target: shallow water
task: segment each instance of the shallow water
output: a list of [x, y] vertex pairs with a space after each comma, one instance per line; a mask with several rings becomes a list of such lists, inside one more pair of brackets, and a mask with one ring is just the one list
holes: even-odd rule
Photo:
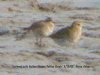
[[100, 8], [100, 0], [52, 0], [54, 1], [50, 0], [39, 0], [41, 1], [37, 0], [41, 3], [54, 3], [67, 2], [64, 4], [69, 3], [68, 5], [75, 7], [93, 7]]
[[[99, 22], [100, 16], [100, 12], [99, 8], [98, 10], [70, 10], [66, 11], [62, 10], [59, 10], [56, 12], [55, 13], [37, 10], [29, 6], [28, 2], [26, 0], [25, 4], [21, 5], [22, 4], [19, 0], [19, 2], [13, 2], [10, 4], [9, 0], [8, 2], [4, 1], [6, 2], [1, 3], [0, 7], [3, 7], [1, 8], [0, 9], [0, 27], [7, 28], [10, 30], [10, 33], [6, 35], [0, 36], [0, 75], [48, 75], [67, 75], [65, 74], [72, 75], [82, 75], [86, 74], [91, 75], [99, 75], [100, 73], [100, 29], [100, 20]], [[66, 26], [70, 26], [71, 25], [73, 21], [81, 19], [84, 23], [83, 24], [83, 31], [82, 29], [83, 34], [78, 46], [76, 47], [66, 47], [66, 44], [62, 46], [61, 46], [53, 41], [52, 39], [48, 38], [45, 39], [46, 46], [45, 47], [41, 47], [37, 46], [34, 42], [35, 42], [34, 35], [31, 33], [30, 33], [24, 38], [21, 39], [23, 40], [16, 40], [15, 35], [12, 31], [13, 29], [17, 30], [21, 33], [20, 27], [27, 27], [31, 25], [34, 21], [46, 18], [48, 16], [49, 16], [53, 18], [53, 19], [56, 23], [56, 27], [54, 31], [55, 31]], [[44, 65], [58, 65], [58, 66], [66, 64], [69, 65], [77, 65], [82, 66], [80, 65], [85, 65], [92, 66], [89, 68], [65, 68], [43, 68], [45, 69], [37, 68], [12, 68], [13, 65], [41, 65], [39, 64]], [[94, 7], [95, 2], [91, 2], [91, 0], [88, 0], [87, 4], [90, 3], [89, 6], [91, 6], [92, 5]], [[9, 6], [10, 7], [14, 10], [10, 11], [8, 10]], [[13, 4], [15, 4], [15, 3], [19, 5], [14, 7], [13, 8]], [[91, 19], [87, 20], [87, 17]], [[87, 0], [84, 0], [84, 4], [85, 2]], [[49, 0], [44, 0], [47, 1], [49, 2]], [[72, 17], [76, 17], [77, 18], [72, 18]], [[55, 0], [53, 1], [57, 1], [59, 0]], [[41, 1], [45, 2], [42, 0], [41, 0]], [[78, 2], [80, 1], [78, 0], [77, 1]], [[75, 1], [77, 0], [73, 0], [74, 1]], [[81, 15], [82, 17], [79, 16]], [[77, 17], [78, 15], [78, 19]]]

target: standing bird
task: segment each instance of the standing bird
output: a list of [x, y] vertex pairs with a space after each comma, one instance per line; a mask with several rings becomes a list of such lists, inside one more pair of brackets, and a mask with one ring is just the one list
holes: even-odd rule
[[82, 32], [82, 22], [80, 21], [76, 21], [74, 22], [73, 22], [71, 26], [63, 28], [52, 34], [50, 36], [55, 42], [60, 43], [64, 43], [65, 45], [65, 41], [68, 46], [73, 45], [78, 42], [81, 36]]
[[30, 27], [26, 28], [24, 28], [22, 29], [27, 31], [27, 33], [31, 31], [33, 32], [34, 35], [35, 33], [36, 39], [36, 44], [40, 45], [38, 46], [43, 46], [44, 45], [43, 42], [43, 38], [47, 36], [51, 35], [54, 29], [54, 23], [52, 19], [52, 18], [49, 17], [44, 20], [41, 20], [33, 23]]

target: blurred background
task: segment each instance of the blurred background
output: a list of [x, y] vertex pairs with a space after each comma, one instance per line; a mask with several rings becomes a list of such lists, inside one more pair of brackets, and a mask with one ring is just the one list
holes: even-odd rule
[[[0, 75], [49, 75], [67, 75], [65, 74], [72, 75], [99, 75], [100, 73], [100, 0], [0, 0]], [[67, 47], [66, 44], [62, 46], [56, 43], [50, 38], [45, 38], [46, 47], [38, 47], [38, 46], [34, 44], [34, 38], [33, 33], [30, 33], [24, 37], [20, 37], [23, 33], [22, 28], [25, 27], [29, 27], [33, 22], [47, 18], [47, 17], [51, 17], [54, 21], [55, 23], [55, 27], [54, 32], [66, 26], [71, 26], [72, 22], [78, 20], [82, 20], [83, 22], [82, 36], [77, 47], [75, 48], [71, 47]], [[39, 68], [16, 68], [13, 66], [38, 65], [65, 65], [77, 65], [82, 66], [86, 65], [90, 67], [88, 68]], [[17, 38], [21, 38], [21, 40], [16, 40]]]

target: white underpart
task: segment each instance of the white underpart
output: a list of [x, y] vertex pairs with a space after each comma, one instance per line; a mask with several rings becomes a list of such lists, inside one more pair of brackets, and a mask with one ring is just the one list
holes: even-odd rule
[[48, 36], [52, 34], [54, 29], [54, 25], [55, 24], [51, 23], [52, 27], [51, 29], [48, 25], [48, 29], [46, 29], [50, 32], [45, 32], [45, 35]]
[[79, 38], [80, 39], [82, 32], [81, 33], [82, 28], [80, 27], [79, 31], [75, 32], [75, 34], [76, 40], [75, 38], [74, 42], [78, 42]]

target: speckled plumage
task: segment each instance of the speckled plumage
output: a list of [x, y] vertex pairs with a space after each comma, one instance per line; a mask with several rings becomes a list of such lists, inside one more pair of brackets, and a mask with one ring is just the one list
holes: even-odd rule
[[52, 39], [57, 40], [62, 40], [67, 41], [71, 43], [75, 43], [78, 42], [81, 36], [82, 29], [82, 25], [81, 21], [77, 21], [73, 22], [71, 26], [63, 28], [59, 30], [51, 35], [50, 36]]
[[36, 33], [35, 37], [36, 35], [36, 40], [39, 45], [42, 45], [42, 40], [43, 38], [52, 34], [54, 29], [54, 23], [50, 17], [49, 17], [44, 20], [38, 21], [33, 23], [30, 27], [26, 28], [23, 29], [28, 31], [26, 32], [32, 31], [35, 35]]

